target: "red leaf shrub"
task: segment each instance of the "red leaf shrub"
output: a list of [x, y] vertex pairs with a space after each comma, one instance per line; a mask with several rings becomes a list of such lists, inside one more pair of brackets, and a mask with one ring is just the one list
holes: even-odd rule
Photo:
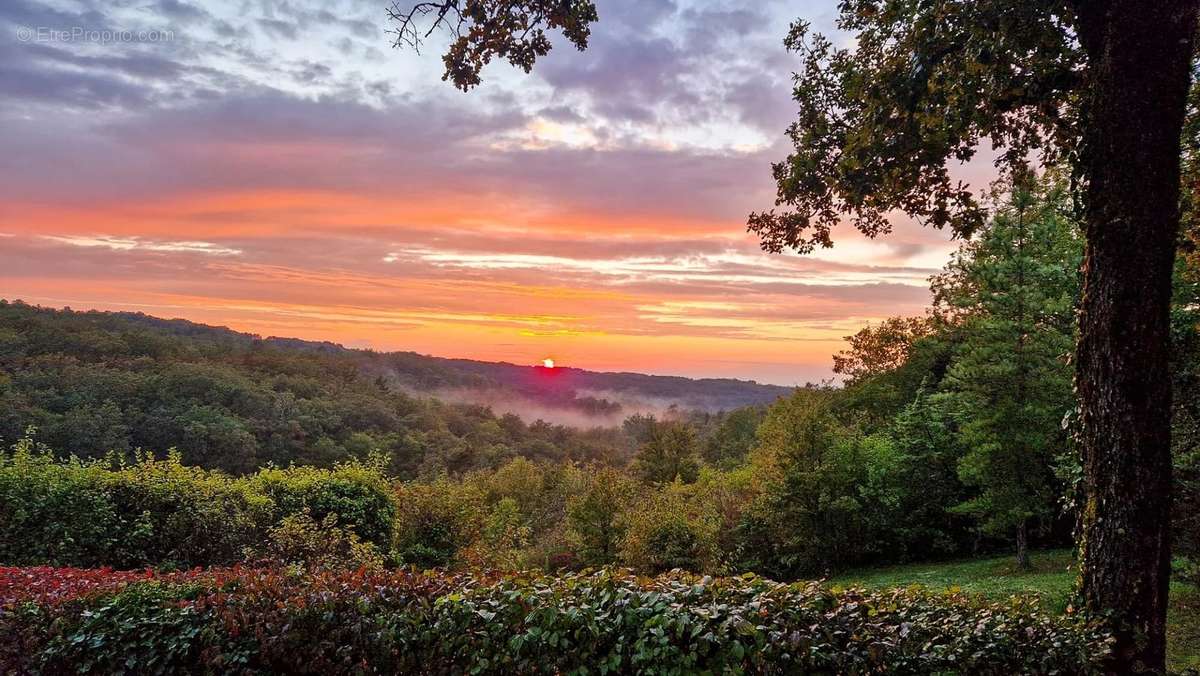
[[36, 567], [0, 567], [0, 608], [23, 602], [52, 605], [95, 593], [113, 593], [129, 583], [151, 577], [152, 572], [116, 571], [109, 568], [88, 569], [40, 566]]
[[835, 590], [813, 583], [779, 584], [751, 576], [718, 579], [675, 573], [647, 579], [612, 570], [560, 576], [447, 574], [400, 571], [344, 571], [233, 567], [162, 574], [50, 568], [0, 569], [0, 673], [107, 673], [273, 672], [296, 673], [569, 673], [585, 668], [597, 672], [880, 673], [1095, 674], [1111, 640], [1093, 625], [1042, 613], [1030, 600], [988, 605], [961, 595], [905, 589], [885, 591]]

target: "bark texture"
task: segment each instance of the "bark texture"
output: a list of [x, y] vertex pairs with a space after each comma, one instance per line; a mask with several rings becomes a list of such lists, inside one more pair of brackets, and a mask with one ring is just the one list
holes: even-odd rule
[[1197, 1], [1082, 0], [1077, 3], [1079, 37], [1088, 58], [1088, 86], [1085, 92], [1083, 174], [1087, 179], [1085, 268], [1076, 375], [1081, 411], [1083, 457], [1087, 500], [1082, 518], [1082, 596], [1088, 611], [1111, 614], [1119, 637], [1111, 669], [1115, 674], [1165, 671], [1165, 629], [1170, 559], [1171, 456], [1170, 451], [1169, 303], [1178, 226], [1180, 136], [1184, 115], [1196, 21]]
[[1030, 570], [1031, 564], [1028, 549], [1028, 530], [1027, 521], [1023, 521], [1017, 526], [1016, 539], [1016, 558], [1018, 570]]

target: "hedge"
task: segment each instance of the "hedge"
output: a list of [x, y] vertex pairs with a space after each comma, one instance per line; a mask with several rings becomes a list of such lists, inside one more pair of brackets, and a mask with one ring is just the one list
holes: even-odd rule
[[1046, 615], [1027, 599], [989, 605], [961, 595], [909, 589], [882, 591], [830, 588], [814, 583], [779, 584], [754, 576], [714, 579], [675, 572], [654, 578], [640, 578], [620, 570], [608, 570], [557, 577], [460, 575], [396, 571], [375, 573], [232, 568], [168, 574], [103, 573], [41, 568], [0, 570], [0, 671], [31, 673], [378, 673], [533, 673], [537, 674], [688, 673], [1091, 674], [1110, 647], [1110, 638], [1094, 626], [1070, 617]]
[[242, 478], [182, 465], [176, 453], [158, 461], [146, 453], [128, 463], [113, 459], [86, 461], [75, 459], [60, 460], [26, 440], [7, 453], [0, 451], [0, 564], [23, 565], [110, 566], [124, 568], [228, 565], [245, 559], [248, 548], [259, 547], [286, 517], [308, 513], [318, 522], [335, 513], [337, 525], [387, 552], [395, 515], [395, 497], [386, 479], [374, 467], [358, 464], [339, 465], [331, 469], [296, 467], [284, 469], [268, 468]]

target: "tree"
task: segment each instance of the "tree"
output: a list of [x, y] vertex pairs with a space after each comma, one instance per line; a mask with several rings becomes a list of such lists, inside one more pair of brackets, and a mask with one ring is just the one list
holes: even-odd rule
[[912, 400], [895, 418], [892, 430], [893, 442], [899, 457], [893, 480], [899, 494], [895, 511], [899, 516], [889, 527], [893, 540], [901, 547], [907, 559], [955, 553], [964, 540], [966, 519], [947, 508], [962, 503], [967, 495], [958, 475], [958, 467], [963, 451], [943, 402], [929, 392], [923, 383]]
[[637, 486], [621, 472], [611, 468], [602, 468], [595, 472], [585, 490], [569, 500], [567, 508], [567, 521], [576, 539], [579, 559], [586, 565], [607, 565], [615, 562], [625, 530], [620, 518], [637, 492]]
[[1170, 432], [1169, 321], [1172, 270], [1179, 224], [1180, 140], [1196, 26], [1197, 3], [1191, 0], [1143, 4], [1129, 1], [1080, 4], [1079, 36], [1092, 70], [1083, 96], [1085, 119], [1080, 163], [1085, 180], [1085, 273], [1077, 361], [1086, 503], [1083, 511], [1082, 590], [1086, 607], [1095, 612], [1111, 611], [1120, 620], [1115, 668], [1142, 667], [1162, 671], [1165, 663], [1165, 623], [1170, 568], [1171, 454]]
[[914, 342], [932, 332], [930, 322], [923, 317], [890, 317], [874, 327], [868, 325], [853, 335], [845, 337], [850, 347], [833, 356], [833, 371], [846, 377], [846, 385], [852, 385], [863, 380], [896, 370], [907, 361]]
[[935, 286], [939, 291], [935, 301], [954, 307], [963, 335], [942, 386], [947, 404], [959, 422], [959, 441], [967, 450], [958, 467], [964, 483], [978, 487], [979, 494], [959, 507], [963, 512], [977, 514], [986, 533], [1015, 535], [1017, 561], [1020, 568], [1028, 568], [1028, 530], [1033, 521], [1045, 521], [1052, 515], [1060, 490], [1050, 468], [1068, 445], [1060, 422], [1072, 407], [1071, 371], [1066, 359], [1072, 349], [1081, 247], [1075, 226], [1065, 212], [1068, 206], [1062, 183], [1050, 179], [1044, 186], [1016, 184], [1005, 204], [976, 240], [963, 246]]
[[513, 570], [521, 569], [523, 564], [522, 551], [528, 546], [532, 531], [531, 527], [527, 524], [515, 499], [511, 497], [505, 497], [492, 506], [482, 528], [480, 540], [472, 553], [475, 566]]
[[620, 557], [623, 564], [653, 575], [676, 568], [692, 572], [705, 573], [716, 572], [719, 564], [717, 546], [721, 521], [710, 505], [695, 505], [691, 499], [692, 487], [674, 481], [644, 495], [637, 508], [629, 510], [622, 517], [624, 531], [620, 546]]
[[757, 428], [765, 413], [765, 407], [749, 406], [733, 410], [724, 415], [716, 429], [706, 441], [704, 449], [704, 458], [711, 464], [720, 466], [731, 467], [742, 463], [755, 442]]
[[844, 384], [846, 395], [844, 405], [865, 431], [885, 431], [900, 412], [913, 398], [922, 386], [936, 387], [944, 375], [956, 336], [953, 326], [943, 321], [935, 313], [924, 317], [891, 317], [874, 326], [868, 325], [846, 339], [850, 346], [833, 356], [833, 371], [846, 377]]
[[756, 534], [745, 547], [756, 549], [742, 555], [760, 570], [790, 577], [822, 574], [858, 562], [875, 542], [867, 531], [869, 507], [862, 493], [870, 463], [862, 437], [839, 421], [834, 413], [835, 393], [829, 390], [801, 389], [771, 406], [759, 430], [759, 442], [750, 459], [762, 492], [744, 518], [743, 530]]
[[[891, 427], [896, 417], [915, 397], [923, 387], [928, 391], [935, 391], [946, 374], [954, 348], [960, 340], [958, 326], [943, 320], [935, 313], [925, 320], [924, 336], [897, 336], [907, 342], [902, 360], [891, 370], [878, 369], [847, 382], [845, 388], [844, 406], [848, 415], [866, 431], [873, 433], [885, 431]], [[886, 322], [878, 327], [866, 327], [859, 333], [883, 330]], [[843, 358], [856, 354], [858, 347], [840, 353]], [[914, 321], [899, 317], [900, 321]]]
[[643, 444], [634, 460], [633, 469], [636, 476], [647, 484], [662, 485], [678, 480], [688, 484], [694, 482], [699, 475], [698, 443], [695, 433], [689, 426], [676, 422], [658, 424], [652, 431], [648, 440]]
[[[930, 225], [968, 233], [985, 223], [985, 211], [966, 185], [953, 178], [947, 164], [972, 159], [983, 139], [999, 150], [999, 166], [1013, 169], [1037, 154], [1045, 164], [1070, 163], [1082, 200], [1086, 243], [1080, 333], [1075, 358], [1086, 502], [1083, 515], [1081, 592], [1086, 610], [1110, 619], [1118, 637], [1109, 669], [1120, 672], [1165, 669], [1165, 629], [1170, 557], [1169, 518], [1171, 501], [1169, 319], [1172, 271], [1180, 219], [1180, 146], [1200, 0], [1030, 0], [933, 1], [920, 3], [843, 0], [838, 27], [854, 35], [850, 47], [839, 48], [798, 21], [785, 42], [802, 56], [794, 90], [800, 116], [788, 130], [795, 152], [774, 167], [780, 211], [752, 213], [748, 225], [769, 252], [832, 245], [831, 229], [845, 219], [870, 237], [889, 231], [888, 214], [900, 210]], [[536, 27], [572, 26], [569, 39], [597, 16], [588, 0], [560, 4], [576, 24], [546, 17], [550, 0], [443, 0], [435, 27], [453, 10], [458, 40], [446, 55], [447, 73], [464, 87], [477, 83], [482, 64]], [[461, 3], [517, 16], [506, 22], [481, 9], [456, 14]], [[539, 50], [523, 50], [516, 64], [528, 69]]]
[[659, 423], [653, 414], [634, 413], [626, 418], [622, 423], [622, 429], [624, 433], [633, 443], [635, 447], [640, 446], [650, 440], [656, 429], [658, 429]]
[[64, 412], [55, 424], [47, 427], [46, 436], [50, 446], [56, 448], [71, 448], [85, 457], [102, 457], [111, 450], [123, 455], [131, 450], [129, 439], [129, 430], [120, 407], [110, 399], [97, 404], [72, 408]]
[[462, 552], [478, 542], [483, 531], [486, 508], [483, 496], [473, 487], [441, 479], [428, 484], [413, 483], [403, 484], [397, 488], [397, 511], [394, 529], [394, 549], [404, 563], [424, 568], [448, 567], [456, 563]]

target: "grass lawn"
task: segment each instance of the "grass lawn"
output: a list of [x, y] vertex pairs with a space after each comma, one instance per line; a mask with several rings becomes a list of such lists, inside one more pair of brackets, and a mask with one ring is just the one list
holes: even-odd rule
[[[874, 587], [906, 586], [916, 584], [932, 589], [959, 588], [964, 591], [994, 599], [1002, 599], [1014, 594], [1030, 594], [1039, 596], [1046, 610], [1061, 612], [1065, 609], [1073, 588], [1077, 571], [1072, 550], [1050, 550], [1033, 553], [1031, 571], [1019, 571], [1012, 556], [852, 570], [832, 578], [829, 584]], [[1200, 590], [1191, 585], [1173, 582], [1168, 622], [1168, 643], [1169, 665], [1172, 670], [1200, 667]]]

